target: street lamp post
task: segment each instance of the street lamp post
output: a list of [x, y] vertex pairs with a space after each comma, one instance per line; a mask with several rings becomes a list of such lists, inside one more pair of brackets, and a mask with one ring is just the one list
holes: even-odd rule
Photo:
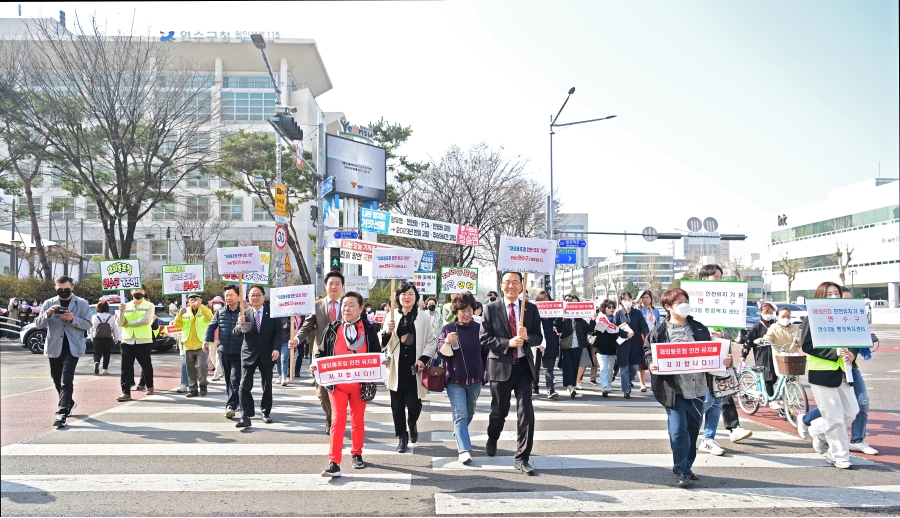
[[858, 272], [854, 269], [855, 270], [850, 270], [851, 278], [851, 296], [855, 298], [855, 274]]
[[[563, 127], [615, 118], [616, 114], [605, 117], [562, 124], [555, 124], [567, 103], [570, 97], [575, 91], [575, 87], [571, 87], [568, 91], [567, 97], [555, 117], [551, 118], [550, 129], [550, 199], [548, 219], [548, 235], [551, 240], [555, 239], [554, 234], [554, 218], [555, 212], [554, 195], [553, 172], [553, 144], [554, 128]], [[555, 275], [551, 275], [551, 296], [555, 296], [556, 292], [556, 280]]]

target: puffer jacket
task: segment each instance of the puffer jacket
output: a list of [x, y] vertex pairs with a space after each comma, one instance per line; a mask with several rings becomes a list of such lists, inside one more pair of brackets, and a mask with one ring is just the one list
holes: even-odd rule
[[237, 319], [241, 313], [240, 306], [233, 311], [226, 305], [221, 309], [214, 313], [213, 317], [207, 328], [204, 340], [210, 343], [214, 341], [215, 334], [215, 330], [219, 328], [219, 348], [224, 354], [229, 355], [240, 354], [243, 342], [243, 335], [235, 336], [232, 331], [237, 325]]

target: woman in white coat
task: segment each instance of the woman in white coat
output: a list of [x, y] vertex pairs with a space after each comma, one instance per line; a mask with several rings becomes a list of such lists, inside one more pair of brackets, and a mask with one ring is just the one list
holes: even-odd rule
[[399, 306], [390, 317], [385, 319], [382, 332], [382, 346], [388, 356], [388, 372], [386, 384], [390, 392], [391, 406], [396, 435], [399, 437], [398, 452], [406, 452], [409, 442], [416, 443], [418, 438], [417, 422], [422, 408], [422, 399], [426, 392], [422, 384], [422, 373], [437, 348], [431, 320], [425, 311], [418, 311], [419, 293], [413, 284], [402, 283], [395, 293], [395, 302]]

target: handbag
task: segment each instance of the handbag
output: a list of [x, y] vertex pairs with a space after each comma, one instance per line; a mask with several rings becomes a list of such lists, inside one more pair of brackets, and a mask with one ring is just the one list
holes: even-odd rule
[[373, 401], [375, 397], [377, 390], [377, 386], [375, 383], [361, 382], [360, 387], [361, 400], [367, 403]]
[[725, 376], [715, 376], [708, 373], [707, 380], [710, 393], [715, 399], [719, 400], [732, 397], [741, 391], [734, 367], [727, 367]]
[[425, 389], [431, 392], [443, 392], [446, 387], [446, 368], [442, 365], [435, 365], [435, 361], [437, 354], [437, 348], [428, 363], [422, 377], [422, 384]]
[[559, 341], [559, 345], [561, 350], [566, 350], [570, 349], [573, 343], [573, 337], [574, 333], [564, 337], [560, 335]]

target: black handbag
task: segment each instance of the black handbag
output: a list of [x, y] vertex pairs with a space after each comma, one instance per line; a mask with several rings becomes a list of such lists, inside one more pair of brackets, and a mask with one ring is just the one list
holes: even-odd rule
[[373, 401], [375, 397], [377, 390], [377, 385], [374, 383], [360, 383], [361, 393], [361, 400], [367, 403]]

